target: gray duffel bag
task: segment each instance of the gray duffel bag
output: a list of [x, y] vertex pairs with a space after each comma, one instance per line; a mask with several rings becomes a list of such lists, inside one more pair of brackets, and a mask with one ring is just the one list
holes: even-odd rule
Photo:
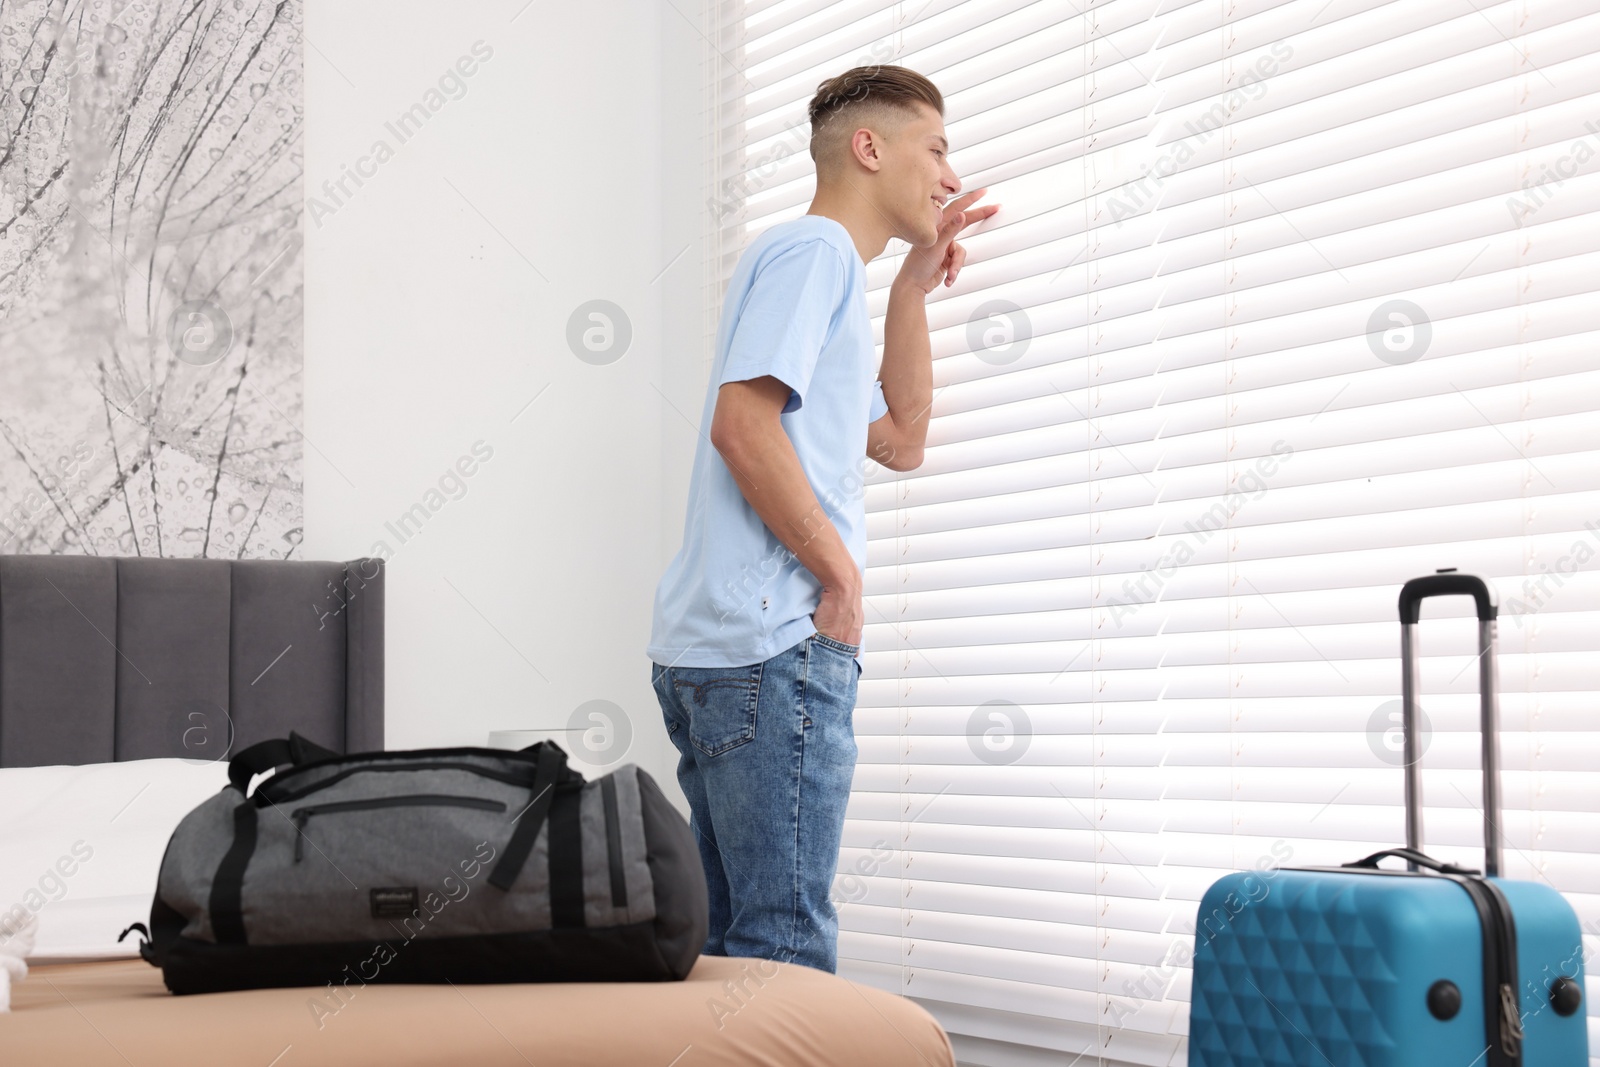
[[[248, 747], [230, 760], [230, 784], [184, 817], [163, 854], [148, 930], [139, 922], [128, 928], [145, 934], [140, 956], [162, 969], [166, 986], [176, 994], [269, 987], [386, 982], [672, 981], [687, 977], [708, 933], [707, 887], [689, 826], [648, 774], [632, 763], [591, 782], [567, 765], [567, 754], [551, 740], [517, 751], [464, 747], [338, 755], [295, 734]], [[284, 769], [249, 789], [254, 776], [286, 764]]]

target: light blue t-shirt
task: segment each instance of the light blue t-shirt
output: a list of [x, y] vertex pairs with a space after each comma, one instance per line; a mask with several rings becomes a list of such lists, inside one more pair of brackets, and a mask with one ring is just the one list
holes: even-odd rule
[[764, 661], [817, 632], [810, 616], [820, 604], [822, 585], [768, 528], [743, 496], [726, 463], [707, 438], [721, 384], [773, 375], [792, 389], [780, 419], [818, 501], [862, 571], [866, 548], [864, 476], [875, 464], [866, 457], [867, 427], [889, 411], [875, 375], [875, 345], [866, 299], [864, 265], [847, 229], [837, 219], [806, 214], [768, 228], [742, 253], [726, 293], [690, 482], [683, 541], [660, 581], [655, 596], [648, 658], [664, 666], [703, 667], [742, 666]]

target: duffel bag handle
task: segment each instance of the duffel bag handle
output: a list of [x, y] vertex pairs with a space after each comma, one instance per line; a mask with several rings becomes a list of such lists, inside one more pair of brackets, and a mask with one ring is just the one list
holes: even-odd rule
[[532, 798], [521, 814], [504, 852], [487, 880], [501, 891], [508, 891], [514, 883], [532, 850], [539, 832], [549, 813], [556, 784], [576, 779], [583, 782], [583, 776], [567, 767], [568, 754], [552, 740], [544, 740], [519, 751], [536, 756], [536, 770], [531, 790]]
[[1390, 848], [1372, 854], [1359, 860], [1340, 865], [1347, 868], [1358, 868], [1379, 869], [1379, 860], [1388, 857], [1404, 859], [1411, 865], [1424, 867], [1442, 874], [1479, 875], [1479, 871], [1439, 861], [1417, 850], [1408, 848]]
[[315, 743], [292, 730], [287, 739], [277, 738], [259, 742], [242, 750], [230, 760], [228, 773], [231, 785], [242, 794], [247, 795], [249, 783], [255, 775], [289, 764], [299, 765], [340, 755]]

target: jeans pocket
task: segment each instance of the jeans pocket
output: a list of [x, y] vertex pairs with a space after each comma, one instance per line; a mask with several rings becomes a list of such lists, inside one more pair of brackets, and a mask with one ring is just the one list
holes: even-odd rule
[[703, 755], [716, 756], [754, 739], [761, 670], [761, 663], [742, 667], [672, 667], [670, 679], [673, 693], [687, 716], [690, 743]]
[[652, 686], [660, 706], [669, 738], [684, 756], [689, 754], [681, 749], [679, 731], [686, 731], [687, 721], [683, 713], [680, 702], [675, 698], [675, 688], [671, 682], [672, 669], [652, 663]]
[[842, 642], [822, 634], [818, 631], [813, 634], [811, 639], [818, 644], [853, 657], [859, 653], [861, 645], [853, 645]]
[[856, 657], [861, 645], [849, 645], [816, 631], [807, 639], [811, 648], [820, 649], [807, 676], [807, 694], [814, 693], [826, 701], [853, 708], [857, 688], [862, 669]]

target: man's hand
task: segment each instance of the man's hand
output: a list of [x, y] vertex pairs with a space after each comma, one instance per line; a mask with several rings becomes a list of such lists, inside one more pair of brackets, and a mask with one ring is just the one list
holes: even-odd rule
[[986, 205], [967, 212], [966, 208], [986, 192], [986, 188], [980, 188], [946, 204], [942, 223], [935, 243], [927, 248], [913, 248], [906, 257], [897, 277], [896, 282], [913, 286], [926, 295], [943, 282], [947, 287], [953, 285], [966, 257], [966, 250], [953, 238], [967, 227], [988, 218], [999, 208], [999, 204]]
[[818, 607], [811, 615], [812, 623], [818, 632], [843, 643], [857, 646], [861, 644], [864, 622], [862, 594], [860, 588], [843, 588], [835, 586], [824, 586]]

